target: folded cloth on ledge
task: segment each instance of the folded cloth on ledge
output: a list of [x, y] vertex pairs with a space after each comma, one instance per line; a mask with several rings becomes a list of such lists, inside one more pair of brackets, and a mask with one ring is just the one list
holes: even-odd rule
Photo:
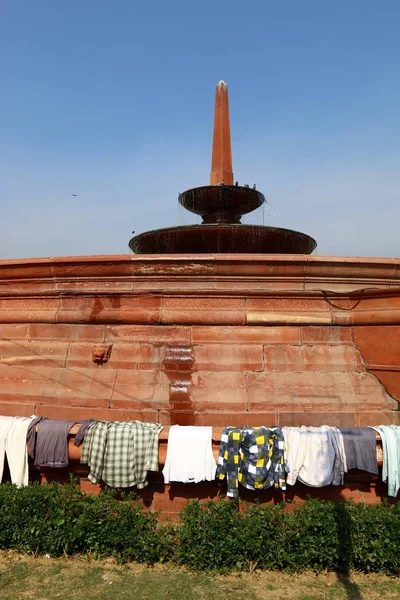
[[238, 498], [238, 483], [250, 490], [266, 489], [272, 487], [286, 490], [285, 475], [288, 469], [285, 457], [285, 443], [281, 428], [276, 427], [261, 427], [255, 428], [241, 428], [227, 427], [222, 432], [216, 477], [221, 480], [227, 478], [227, 496]]
[[286, 427], [282, 429], [286, 444], [286, 454], [289, 470], [287, 481], [288, 485], [294, 485], [297, 479], [301, 482], [312, 487], [323, 487], [331, 484], [336, 485], [343, 485], [343, 477], [347, 469], [343, 438], [338, 428], [324, 425], [320, 427]]
[[68, 435], [71, 428], [77, 421], [43, 419], [38, 422], [37, 433], [36, 430], [36, 423], [32, 423], [28, 436], [30, 441], [28, 444], [32, 458], [34, 459], [34, 465], [40, 467], [63, 468], [69, 465], [68, 450]]
[[167, 453], [163, 474], [165, 483], [172, 481], [187, 483], [198, 483], [205, 480], [210, 481], [215, 480], [216, 464], [212, 451], [212, 426], [184, 426], [174, 425], [170, 427], [168, 440]]
[[[72, 420], [54, 420], [43, 417], [38, 417], [30, 423], [26, 437], [26, 441], [31, 456], [34, 460], [34, 465], [42, 467], [64, 468], [69, 465], [68, 448], [68, 437], [70, 430], [77, 422]], [[83, 421], [75, 437], [75, 445], [79, 446], [86, 433], [87, 429], [95, 422], [93, 419]]]
[[135, 421], [121, 422], [97, 421], [88, 430], [83, 441], [81, 463], [88, 463], [90, 470], [89, 479], [93, 484], [103, 480], [108, 486], [116, 488], [124, 488], [136, 486], [141, 489], [147, 485], [147, 471], [158, 471], [158, 436], [163, 428], [160, 424]]
[[343, 438], [347, 466], [347, 470], [354, 469], [364, 470], [373, 474], [379, 474], [378, 467], [376, 449], [376, 437], [374, 431], [369, 427], [356, 427], [352, 428], [339, 428]]
[[371, 428], [380, 434], [382, 441], [383, 458], [382, 473], [382, 481], [388, 483], [388, 496], [396, 497], [400, 488], [400, 427], [392, 425], [381, 425], [379, 426], [371, 426]]

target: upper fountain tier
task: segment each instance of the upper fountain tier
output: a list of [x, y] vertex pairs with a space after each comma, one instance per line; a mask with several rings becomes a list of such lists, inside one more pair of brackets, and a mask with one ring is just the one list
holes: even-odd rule
[[202, 217], [202, 224], [167, 228], [148, 231], [132, 238], [129, 243], [132, 252], [149, 254], [176, 253], [182, 254], [195, 253], [260, 253], [309, 254], [316, 248], [316, 241], [304, 233], [285, 229], [263, 226], [241, 224], [241, 217], [261, 206], [265, 201], [264, 195], [254, 188], [233, 184], [232, 160], [229, 113], [228, 88], [225, 82], [219, 81], [216, 90], [214, 128], [210, 185], [187, 190], [179, 195], [179, 203], [188, 210]]

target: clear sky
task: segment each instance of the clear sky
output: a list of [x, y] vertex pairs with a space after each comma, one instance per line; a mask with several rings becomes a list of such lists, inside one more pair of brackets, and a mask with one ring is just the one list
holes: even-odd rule
[[198, 218], [178, 207], [178, 192], [209, 182], [215, 84], [223, 78], [229, 86], [234, 173], [240, 183], [256, 184], [270, 204], [247, 217], [246, 221], [296, 229], [314, 236], [319, 244], [316, 253], [400, 257], [400, 1], [338, 0], [329, 3], [318, 0], [248, 0], [155, 1], [147, 0], [0, 0], [0, 258], [126, 253], [132, 229], [138, 233], [153, 228], [198, 222]]

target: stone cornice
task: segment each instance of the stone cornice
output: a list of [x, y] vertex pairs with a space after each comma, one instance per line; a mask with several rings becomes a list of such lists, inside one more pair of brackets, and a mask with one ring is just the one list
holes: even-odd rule
[[250, 325], [363, 325], [367, 324], [400, 325], [400, 259], [337, 257], [326, 257], [302, 255], [240, 255], [167, 256], [130, 255], [58, 258], [0, 261], [0, 323], [86, 323]]
[[400, 285], [400, 258], [382, 258], [294, 255], [210, 254], [206, 255], [118, 255], [63, 257], [0, 261], [0, 284], [22, 281], [40, 280], [41, 283], [58, 284], [78, 279], [87, 282], [91, 280], [109, 280], [118, 283], [138, 280], [139, 284], [146, 280], [159, 280], [161, 286], [166, 283], [166, 277], [176, 281], [180, 277], [206, 283], [208, 288], [221, 281], [233, 284], [239, 279], [246, 281], [246, 286], [254, 287], [257, 283], [263, 282], [273, 288], [285, 284], [286, 289], [295, 284], [296, 289], [309, 289], [319, 283], [331, 283], [330, 289], [340, 289], [346, 292], [350, 287], [388, 287]]

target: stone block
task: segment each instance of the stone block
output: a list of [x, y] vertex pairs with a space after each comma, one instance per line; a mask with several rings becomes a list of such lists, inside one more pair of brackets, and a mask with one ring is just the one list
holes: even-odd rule
[[256, 427], [262, 425], [271, 426], [277, 424], [277, 415], [275, 411], [271, 411], [268, 405], [264, 411], [253, 412], [243, 411], [235, 411], [223, 413], [219, 412], [195, 412], [195, 424], [199, 426], [204, 426], [211, 425], [214, 427], [219, 427], [224, 428], [228, 426], [241, 426]]
[[373, 425], [399, 425], [399, 412], [395, 410], [391, 411], [377, 411], [375, 412], [361, 411], [357, 413], [357, 426], [362, 427]]
[[28, 325], [24, 324], [16, 324], [10, 323], [4, 324], [0, 323], [0, 341], [5, 340], [5, 341], [26, 339], [28, 335]]
[[368, 366], [400, 366], [400, 328], [397, 326], [360, 326], [354, 327], [354, 339], [357, 346]]
[[[109, 359], [106, 363], [101, 366], [102, 369], [150, 369], [159, 368], [163, 358], [163, 350], [161, 347], [145, 344], [115, 343], [112, 347]], [[71, 343], [69, 349], [66, 363], [68, 367], [85, 367], [99, 370], [99, 367], [92, 359], [93, 344], [83, 343]]]
[[133, 371], [127, 370], [118, 372], [111, 399], [111, 408], [139, 408], [140, 406], [152, 408], [152, 402], [154, 398], [159, 379], [159, 371]]
[[263, 372], [247, 374], [248, 390], [248, 407], [250, 411], [258, 409], [268, 403], [275, 409], [282, 409], [286, 406], [297, 411], [301, 409], [318, 411], [318, 409], [328, 411], [334, 410], [347, 411], [359, 410], [364, 406], [370, 410], [390, 410], [396, 408], [397, 403], [388, 397], [379, 382], [372, 376], [366, 373], [338, 372], [325, 373], [321, 372], [308, 373], [278, 372]]
[[200, 255], [181, 256], [181, 255], [135, 255], [132, 257], [135, 271], [135, 283], [139, 280], [145, 278], [158, 278], [161, 276], [169, 279], [182, 277], [190, 279], [190, 277], [202, 276], [213, 277], [216, 268], [214, 256]]
[[306, 282], [318, 289], [318, 284], [325, 281], [329, 282], [329, 289], [332, 289], [331, 283], [333, 284], [335, 279], [342, 285], [354, 285], [351, 289], [355, 289], [364, 287], [367, 280], [370, 286], [378, 287], [379, 284], [388, 287], [394, 272], [395, 264], [395, 259], [387, 258], [378, 258], [330, 256], [328, 257], [312, 255], [308, 257], [305, 275]]
[[244, 325], [245, 321], [245, 298], [177, 297], [164, 297], [162, 303], [162, 324], [177, 324], [194, 325], [198, 324], [205, 325], [219, 324], [238, 325]]
[[0, 261], [0, 280], [37, 279], [51, 279], [52, 275], [51, 264], [48, 258], [39, 258], [37, 259], [29, 259], [29, 261], [25, 260], [17, 259], [2, 261]]
[[157, 422], [158, 413], [152, 409], [136, 410], [122, 409], [122, 410], [98, 408], [94, 407], [75, 407], [62, 405], [56, 406], [52, 404], [43, 404], [36, 407], [36, 414], [39, 416], [45, 416], [54, 419], [74, 419], [80, 421], [91, 418], [98, 420], [124, 421], [137, 420], [149, 422]]
[[20, 298], [10, 297], [0, 298], [0, 323], [15, 323], [54, 322], [59, 306], [59, 298], [37, 297], [26, 297]]
[[[160, 383], [155, 386], [155, 390], [153, 400], [153, 409], [158, 410], [168, 410], [171, 408], [170, 399], [170, 387], [169, 383]], [[164, 381], [162, 372], [160, 372], [160, 382]]]
[[301, 329], [302, 340], [303, 344], [353, 344], [352, 333], [352, 329], [349, 327], [325, 326], [303, 326]]
[[219, 387], [229, 387], [242, 388], [246, 387], [246, 376], [244, 372], [236, 371], [197, 371], [192, 374], [193, 387], [201, 387], [208, 388], [211, 393], [214, 388]]
[[400, 370], [395, 370], [391, 371], [379, 369], [374, 369], [370, 368], [369, 372], [377, 378], [384, 388], [387, 393], [395, 400], [400, 403]]
[[312, 426], [319, 427], [323, 425], [327, 425], [339, 427], [353, 427], [357, 425], [357, 418], [354, 412], [302, 412], [285, 412], [279, 411], [278, 421], [279, 427], [290, 426], [298, 427], [299, 426]]
[[63, 372], [61, 368], [55, 368], [47, 366], [16, 366], [0, 363], [0, 381], [9, 380], [22, 383], [25, 382], [30, 382], [34, 384], [34, 388], [39, 382], [57, 381]]
[[281, 327], [249, 326], [192, 326], [192, 340], [194, 344], [215, 343], [226, 344], [300, 344], [300, 327]]
[[134, 262], [131, 255], [98, 255], [96, 256], [56, 257], [51, 259], [51, 269], [52, 275], [60, 280], [74, 278], [78, 281], [85, 278], [104, 280], [115, 280], [116, 278], [125, 277], [131, 278], [135, 272]]
[[295, 314], [304, 313], [315, 313], [320, 312], [325, 313], [330, 311], [329, 303], [324, 298], [287, 296], [283, 294], [278, 296], [247, 298], [246, 303], [247, 311], [261, 312], [279, 312], [277, 313], [287, 312]]
[[109, 402], [113, 389], [117, 373], [110, 370], [99, 370], [94, 376], [93, 372], [86, 369], [65, 369], [59, 374], [57, 379], [41, 384], [43, 389], [42, 398], [37, 399], [38, 404], [42, 403], [47, 404], [53, 403], [66, 406], [83, 407], [91, 407], [108, 408]]
[[218, 345], [209, 344], [200, 346], [194, 346], [193, 350], [195, 358], [195, 368], [199, 371], [239, 371], [243, 372], [250, 371], [255, 371], [263, 369], [264, 364], [263, 359], [263, 349], [261, 345]]
[[161, 298], [152, 295], [104, 297], [99, 295], [91, 297], [62, 297], [60, 301], [60, 308], [58, 312], [56, 321], [59, 323], [83, 323], [87, 322], [94, 323], [154, 323], [159, 322], [161, 302]]
[[29, 325], [29, 333], [28, 335], [31, 340], [45, 340], [84, 341], [103, 342], [105, 335], [105, 325], [90, 325], [68, 324], [33, 323]]
[[216, 274], [221, 277], [253, 278], [258, 277], [264, 280], [285, 280], [288, 288], [287, 280], [289, 279], [290, 283], [297, 282], [301, 284], [304, 279], [306, 260], [303, 255], [267, 255], [259, 255], [233, 254], [228, 256], [223, 254], [216, 254]]
[[225, 412], [239, 410], [246, 411], [246, 392], [245, 388], [229, 387], [224, 386], [220, 387], [213, 387], [193, 386], [190, 393], [190, 398], [194, 405], [196, 411], [207, 411], [211, 410]]
[[64, 366], [68, 348], [68, 343], [60, 341], [51, 341], [44, 343], [43, 342], [19, 340], [11, 341], [0, 340], [0, 364], [14, 366], [39, 366], [60, 367]]
[[110, 342], [118, 342], [116, 341], [135, 343], [158, 344], [189, 344], [191, 341], [191, 326], [168, 326], [136, 325], [117, 325], [115, 326], [107, 326], [105, 341]]
[[265, 362], [265, 369], [268, 371], [292, 371], [296, 372], [315, 371], [321, 371], [325, 372], [336, 371], [344, 371], [365, 370], [365, 368], [360, 360], [357, 360], [357, 356], [351, 346], [325, 345], [320, 344], [316, 345], [292, 346], [289, 345], [281, 346], [264, 346]]
[[32, 416], [35, 412], [35, 404], [31, 402], [24, 402], [25, 399], [21, 398], [21, 397], [12, 402], [2, 401], [2, 396], [0, 392], [0, 416]]

